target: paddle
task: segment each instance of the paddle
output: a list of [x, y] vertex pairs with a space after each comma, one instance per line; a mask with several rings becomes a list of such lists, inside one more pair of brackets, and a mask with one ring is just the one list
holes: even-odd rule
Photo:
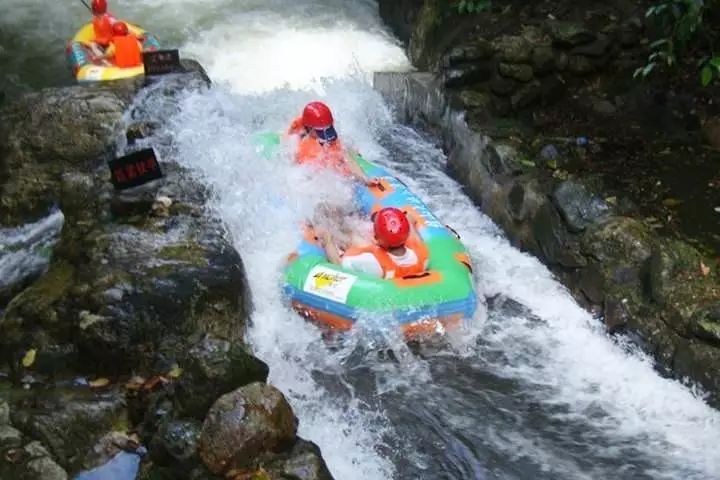
[[83, 5], [90, 11], [92, 11], [91, 7], [84, 1], [86, 0], [80, 0]]

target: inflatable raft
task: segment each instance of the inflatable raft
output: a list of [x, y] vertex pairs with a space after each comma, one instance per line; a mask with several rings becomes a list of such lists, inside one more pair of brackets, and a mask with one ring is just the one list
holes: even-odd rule
[[[348, 330], [361, 318], [379, 322], [383, 325], [397, 326], [409, 337], [440, 333], [460, 325], [464, 319], [470, 319], [478, 306], [473, 283], [471, 261], [466, 249], [455, 232], [436, 218], [425, 204], [399, 180], [380, 167], [357, 155], [355, 160], [367, 176], [381, 179], [381, 185], [372, 187], [360, 186], [356, 187], [356, 202], [367, 215], [384, 207], [397, 207], [418, 219], [417, 228], [429, 251], [428, 270], [422, 274], [404, 278], [382, 279], [359, 272], [346, 269], [330, 262], [311, 230], [307, 229], [303, 239], [289, 258], [285, 271], [284, 291], [295, 310], [305, 317], [337, 330]], [[279, 136], [265, 135], [257, 144], [264, 149], [279, 144]]]
[[[82, 27], [68, 44], [66, 50], [67, 60], [77, 80], [83, 82], [104, 81], [128, 78], [144, 74], [144, 65], [130, 68], [122, 68], [111, 65], [106, 65], [99, 61], [93, 61], [94, 57], [90, 51], [89, 44], [94, 41], [94, 32], [92, 23], [88, 23]], [[137, 26], [127, 23], [129, 31], [142, 40], [142, 51], [151, 51], [159, 49], [160, 45], [156, 37]]]

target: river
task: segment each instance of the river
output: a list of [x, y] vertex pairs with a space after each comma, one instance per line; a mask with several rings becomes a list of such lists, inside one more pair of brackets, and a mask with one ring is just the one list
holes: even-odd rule
[[[110, 9], [121, 17], [138, 18], [168, 45], [179, 47], [183, 56], [198, 58], [215, 83], [212, 89], [180, 96], [172, 109], [150, 105], [151, 115], [163, 115], [164, 127], [153, 140], [163, 156], [173, 156], [213, 189], [212, 209], [223, 219], [245, 263], [255, 306], [247, 339], [259, 357], [271, 365], [270, 381], [286, 394], [300, 420], [299, 434], [319, 444], [333, 474], [339, 479], [704, 479], [720, 477], [720, 414], [706, 405], [699, 393], [655, 373], [651, 360], [622, 338], [609, 339], [600, 322], [582, 309], [538, 260], [512, 247], [492, 221], [475, 208], [458, 184], [446, 175], [445, 157], [432, 138], [396, 122], [392, 111], [370, 84], [373, 71], [411, 69], [402, 49], [382, 25], [372, 0], [170, 0], [163, 2], [113, 1]], [[286, 151], [269, 160], [259, 157], [250, 144], [253, 133], [283, 130], [308, 100], [325, 100], [333, 109], [339, 134], [367, 158], [392, 169], [444, 221], [456, 229], [471, 252], [481, 307], [464, 329], [441, 343], [409, 346], [368, 319], [350, 336], [332, 344], [322, 340], [317, 329], [290, 311], [278, 293], [282, 263], [299, 238], [298, 225], [320, 201], [350, 202], [350, 186], [331, 174], [315, 174], [293, 165]], [[71, 83], [61, 56], [62, 42], [86, 15], [80, 3], [3, 0], [0, 64], [3, 89], [10, 92]], [[6, 45], [23, 45], [43, 66], [33, 66]]]

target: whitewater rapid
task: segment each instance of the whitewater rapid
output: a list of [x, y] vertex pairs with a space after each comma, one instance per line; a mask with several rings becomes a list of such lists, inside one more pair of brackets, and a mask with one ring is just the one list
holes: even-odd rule
[[[162, 155], [170, 155], [189, 168], [213, 190], [212, 210], [222, 218], [244, 261], [255, 307], [247, 339], [258, 356], [270, 365], [270, 381], [287, 395], [300, 421], [299, 434], [317, 443], [337, 479], [541, 478], [553, 479], [658, 478], [708, 479], [720, 477], [720, 414], [706, 405], [699, 394], [654, 372], [651, 360], [625, 341], [608, 338], [601, 324], [581, 308], [538, 260], [513, 248], [498, 229], [445, 173], [445, 158], [432, 139], [398, 123], [371, 83], [372, 71], [412, 69], [399, 44], [384, 29], [370, 0], [169, 0], [165, 2], [113, 1], [114, 10], [136, 17], [182, 53], [199, 59], [215, 82], [211, 90], [179, 96], [172, 112], [155, 109], [166, 125], [154, 140]], [[322, 200], [342, 204], [351, 201], [351, 186], [330, 173], [318, 175], [293, 165], [288, 150], [268, 160], [257, 155], [250, 140], [257, 131], [283, 131], [305, 103], [320, 98], [333, 108], [337, 128], [346, 143], [359, 149], [365, 157], [392, 169], [444, 222], [456, 228], [473, 256], [478, 294], [484, 301], [468, 328], [445, 344], [410, 348], [389, 332], [379, 334], [368, 324], [341, 344], [326, 345], [317, 329], [291, 311], [280, 295], [281, 264], [300, 238], [298, 226]], [[42, 5], [57, 18], [46, 30], [53, 37], [70, 29], [85, 13], [37, 1], [3, 0], [12, 7], [0, 26], [32, 25], [33, 12]], [[39, 80], [21, 68], [16, 82], [34, 86]], [[30, 28], [29, 41], [47, 41]]]

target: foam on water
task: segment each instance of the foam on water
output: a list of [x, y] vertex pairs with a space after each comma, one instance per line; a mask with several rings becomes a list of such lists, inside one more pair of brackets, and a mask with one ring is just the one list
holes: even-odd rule
[[[374, 2], [343, 0], [173, 0], [162, 3], [124, 0], [113, 3], [113, 11], [143, 19], [143, 25], [181, 45], [205, 64], [217, 85], [209, 91], [178, 98], [180, 112], [171, 116], [163, 135], [173, 140], [172, 156], [191, 168], [214, 190], [213, 210], [223, 218], [245, 262], [255, 305], [248, 340], [271, 368], [271, 382], [284, 391], [300, 419], [300, 434], [318, 443], [336, 478], [419, 478], [420, 474], [404, 472], [395, 466], [405, 462], [417, 472], [429, 471], [427, 479], [439, 477], [432, 465], [442, 463], [458, 478], [481, 477], [483, 469], [463, 461], [481, 440], [466, 441], [470, 432], [481, 431], [483, 447], [506, 459], [499, 471], [508, 478], [524, 478], [511, 470], [514, 463], [527, 458], [550, 478], [607, 478], [615, 472], [629, 478], [634, 464], [646, 478], [717, 478], [720, 474], [720, 415], [686, 387], [658, 375], [647, 358], [630, 347], [608, 339], [599, 323], [573, 301], [568, 293], [536, 259], [511, 247], [493, 223], [480, 213], [444, 171], [444, 156], [429, 142], [396, 122], [367, 81], [374, 70], [410, 68], [399, 46], [381, 29]], [[442, 220], [456, 228], [472, 252], [479, 294], [515, 300], [524, 309], [510, 314], [497, 305], [479, 313], [473, 328], [452, 347], [428, 356], [418, 356], [393, 339], [387, 340], [395, 352], [395, 362], [378, 361], [371, 352], [378, 342], [360, 332], [343, 345], [329, 346], [321, 341], [318, 330], [290, 311], [280, 296], [282, 262], [300, 238], [299, 226], [320, 201], [349, 202], [351, 187], [331, 174], [316, 175], [293, 165], [286, 149], [271, 160], [260, 159], [250, 144], [253, 132], [284, 129], [306, 101], [322, 98], [332, 106], [342, 138], [368, 158], [393, 168]], [[46, 46], [49, 40], [69, 38], [86, 12], [60, 3], [10, 0], [0, 27], [14, 26], [12, 32], [30, 32], [23, 38], [27, 45]], [[472, 376], [478, 373], [509, 381], [513, 397], [532, 400], [553, 425], [529, 430], [522, 412], [505, 412], [517, 421], [501, 423], [476, 411], [479, 395], [494, 400], [497, 411], [508, 409], [491, 398], [495, 393]], [[437, 438], [458, 448], [441, 449], [447, 463], [412, 447], [425, 431], [439, 432]], [[448, 376], [436, 366], [446, 360], [459, 370]], [[402, 439], [400, 422], [411, 422], [410, 435]], [[559, 431], [567, 438], [564, 444], [551, 437]], [[578, 457], [587, 450], [591, 466]], [[554, 430], [560, 425], [576, 426], [575, 430]]]

